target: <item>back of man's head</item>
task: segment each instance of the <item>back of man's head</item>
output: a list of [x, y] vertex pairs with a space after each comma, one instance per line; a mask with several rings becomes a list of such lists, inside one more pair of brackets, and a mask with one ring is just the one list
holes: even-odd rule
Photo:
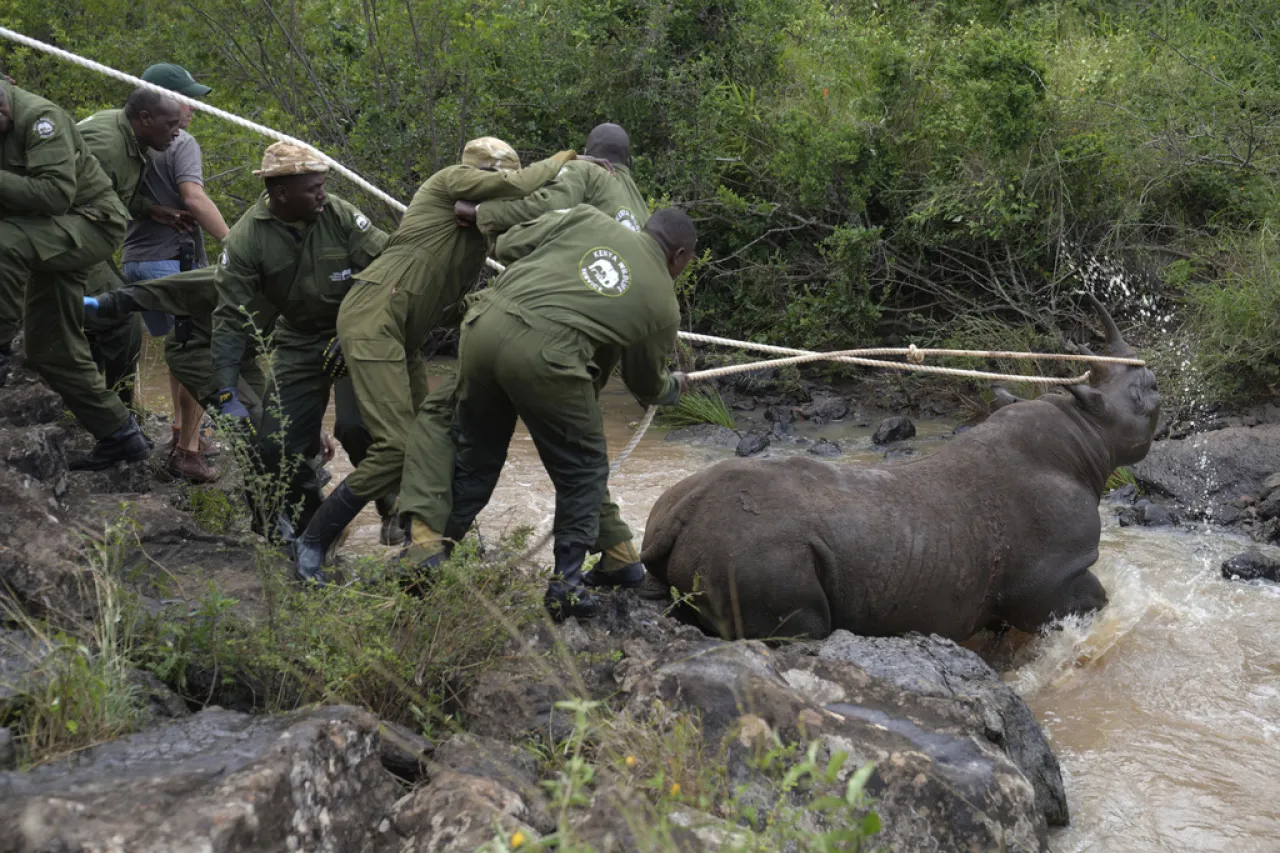
[[154, 116], [169, 114], [170, 110], [177, 112], [177, 102], [162, 93], [145, 87], [137, 87], [128, 97], [124, 106], [125, 117], [132, 119], [137, 118], [144, 111]]
[[653, 213], [642, 230], [655, 238], [670, 254], [679, 249], [683, 249], [690, 253], [694, 251], [696, 244], [696, 226], [688, 214], [677, 208], [669, 207], [660, 209]]
[[607, 160], [614, 164], [628, 166], [631, 162], [631, 155], [629, 134], [620, 126], [612, 123], [603, 123], [592, 129], [587, 138], [584, 150], [585, 154]]

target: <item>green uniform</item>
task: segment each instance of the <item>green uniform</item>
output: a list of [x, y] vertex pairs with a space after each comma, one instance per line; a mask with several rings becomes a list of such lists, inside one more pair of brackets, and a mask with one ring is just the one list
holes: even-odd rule
[[[118, 289], [136, 303], [137, 309], [191, 317], [191, 336], [186, 342], [178, 342], [172, 332], [165, 338], [165, 360], [170, 372], [192, 396], [207, 407], [214, 407], [219, 388], [214, 379], [210, 345], [212, 337], [212, 313], [217, 303], [216, 267], [204, 267], [162, 278], [123, 285]], [[255, 426], [260, 426], [266, 379], [258, 364], [256, 345], [245, 350], [239, 370], [237, 385], [241, 400], [252, 413]], [[274, 310], [261, 299], [252, 308], [269, 330], [274, 320]]]
[[[338, 319], [338, 332], [363, 421], [374, 440], [368, 455], [346, 481], [357, 498], [372, 500], [398, 490], [404, 463], [406, 436], [427, 393], [427, 370], [420, 354], [429, 334], [459, 302], [465, 291], [477, 281], [487, 254], [487, 240], [474, 228], [459, 227], [454, 212], [454, 201], [514, 198], [533, 192], [549, 180], [575, 155], [570, 150], [516, 171], [490, 171], [463, 165], [447, 167], [434, 174], [419, 187], [402, 221], [381, 256], [362, 273], [343, 304]], [[443, 461], [451, 471], [453, 459], [445, 420], [445, 437], [450, 446]], [[447, 402], [451, 397], [450, 390], [437, 391]], [[439, 464], [441, 454], [437, 451], [429, 464]]]
[[[520, 199], [485, 200], [477, 206], [476, 223], [483, 233], [502, 232], [522, 223], [532, 221], [549, 211], [573, 208], [579, 204], [588, 204], [636, 232], [649, 221], [648, 204], [636, 186], [627, 167], [617, 165], [613, 174], [595, 164], [575, 160], [564, 165], [554, 179], [536, 192]], [[450, 514], [452, 495], [452, 466], [454, 437], [451, 431], [455, 403], [454, 384], [451, 376], [421, 407], [410, 430], [407, 442], [401, 498], [401, 511], [419, 518], [439, 532]], [[607, 494], [601, 509], [599, 538], [592, 550], [602, 551], [631, 539], [633, 533], [621, 518], [619, 509]], [[606, 346], [597, 350], [597, 393], [604, 387], [620, 358], [618, 349]]]
[[676, 341], [679, 312], [663, 249], [650, 235], [629, 230], [592, 206], [580, 205], [569, 211], [554, 211], [506, 233], [498, 242], [497, 259], [510, 264], [487, 297], [470, 308], [462, 328], [458, 385], [458, 441], [452, 513], [447, 529], [466, 529], [487, 503], [500, 475], [517, 416], [525, 423], [556, 489], [555, 546], [591, 546], [597, 541], [601, 502], [607, 490], [608, 460], [597, 394], [596, 352], [605, 347], [618, 348], [624, 383], [644, 403], [668, 404], [679, 398], [679, 383], [663, 366]]
[[27, 361], [60, 396], [82, 424], [100, 440], [126, 425], [130, 415], [120, 399], [109, 391], [95, 365], [83, 329], [83, 301], [91, 267], [110, 258], [123, 241], [128, 214], [104, 172], [65, 111], [48, 101], [0, 80], [13, 110], [13, 127], [0, 141], [0, 342], [10, 341], [22, 321]]
[[[110, 179], [117, 195], [134, 219], [148, 218], [153, 203], [139, 191], [149, 162], [148, 149], [139, 145], [129, 120], [122, 109], [100, 111], [80, 122], [78, 128], [86, 144]], [[86, 317], [85, 330], [95, 362], [103, 373], [106, 385], [117, 392], [126, 405], [132, 404], [137, 365], [142, 345], [141, 319], [137, 315], [129, 314], [114, 320]], [[105, 260], [91, 270], [86, 295], [94, 296], [119, 287], [122, 283], [117, 273]]]
[[[385, 245], [388, 237], [351, 204], [331, 194], [320, 217], [309, 223], [285, 223], [271, 214], [265, 195], [230, 229], [216, 274], [218, 304], [213, 313], [212, 357], [215, 386], [219, 389], [236, 386], [241, 366], [263, 318], [252, 309], [261, 300], [279, 314], [272, 337], [275, 355], [271, 395], [278, 397], [278, 405], [267, 404], [260, 436], [263, 463], [269, 471], [281, 470], [286, 457], [307, 457], [319, 444], [321, 428], [332, 385], [336, 402], [335, 435], [355, 465], [363, 459], [371, 440], [362, 425], [349, 376], [333, 382], [322, 370], [323, 350], [335, 333], [338, 310], [357, 272], [369, 265]], [[306, 464], [297, 465], [286, 505], [293, 506], [302, 497], [301, 529], [322, 499]], [[282, 430], [279, 415], [289, 420]]]

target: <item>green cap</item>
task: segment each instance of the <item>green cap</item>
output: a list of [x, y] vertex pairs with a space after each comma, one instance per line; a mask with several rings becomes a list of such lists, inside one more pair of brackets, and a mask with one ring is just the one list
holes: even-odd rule
[[177, 65], [166, 63], [160, 63], [149, 66], [140, 78], [147, 82], [179, 93], [188, 97], [197, 98], [203, 97], [212, 91], [211, 87], [196, 82], [188, 71]]

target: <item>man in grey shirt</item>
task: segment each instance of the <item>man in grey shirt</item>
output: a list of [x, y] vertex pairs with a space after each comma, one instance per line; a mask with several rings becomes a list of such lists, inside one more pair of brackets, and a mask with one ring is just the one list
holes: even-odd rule
[[[155, 203], [181, 212], [178, 228], [151, 220], [130, 220], [123, 253], [123, 274], [128, 282], [155, 279], [181, 271], [185, 254], [191, 268], [207, 265], [202, 229], [221, 241], [229, 230], [219, 210], [204, 192], [202, 154], [198, 142], [187, 131], [195, 110], [183, 104], [179, 136], [166, 152], [151, 151], [149, 165], [140, 191]], [[204, 414], [200, 403], [171, 375], [170, 388], [174, 403], [173, 436], [167, 468], [171, 474], [200, 482], [212, 482], [218, 474], [203, 456], [199, 428]], [[203, 97], [212, 89], [196, 82], [184, 68], [163, 62], [147, 68], [141, 79], [193, 98]], [[149, 332], [156, 337], [170, 333], [174, 321], [170, 315], [147, 312], [143, 317]]]

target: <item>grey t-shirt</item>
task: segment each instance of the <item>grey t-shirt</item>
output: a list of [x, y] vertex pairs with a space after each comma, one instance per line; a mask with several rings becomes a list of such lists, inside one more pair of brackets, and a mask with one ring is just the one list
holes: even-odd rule
[[[183, 129], [167, 151], [149, 151], [150, 161], [143, 179], [141, 190], [143, 195], [157, 204], [176, 209], [185, 209], [179, 190], [179, 183], [192, 182], [203, 185], [202, 154], [198, 141]], [[129, 221], [123, 254], [123, 262], [169, 260], [178, 259], [181, 242], [194, 239], [196, 267], [207, 264], [201, 229], [186, 233], [148, 219]]]

